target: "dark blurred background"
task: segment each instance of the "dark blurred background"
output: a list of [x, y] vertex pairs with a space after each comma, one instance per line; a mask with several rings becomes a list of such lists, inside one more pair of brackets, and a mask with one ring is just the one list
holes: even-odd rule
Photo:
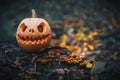
[[[65, 16], [70, 15], [68, 16], [74, 15], [78, 15], [82, 17], [84, 19], [85, 23], [89, 25], [90, 28], [92, 25], [86, 22], [84, 18], [89, 16], [92, 15], [94, 16], [95, 14], [95, 19], [101, 17], [101, 18], [109, 21], [109, 25], [110, 24], [112, 23], [110, 22], [114, 20], [116, 24], [111, 26], [119, 26], [119, 22], [120, 20], [119, 16], [120, 6], [119, 7], [120, 1], [118, 0], [78, 0], [80, 1], [76, 0], [1, 0], [0, 3], [0, 36], [0, 40], [6, 40], [14, 42], [15, 40], [15, 35], [17, 27], [21, 20], [27, 17], [31, 17], [31, 9], [35, 9], [39, 17], [41, 17], [47, 19], [50, 24], [52, 28], [56, 26], [54, 22], [58, 20], [59, 21], [64, 21]], [[95, 22], [94, 20], [93, 24], [97, 26], [98, 25], [97, 21]], [[104, 27], [102, 26], [101, 26], [99, 27]], [[62, 25], [61, 27], [63, 27]]]

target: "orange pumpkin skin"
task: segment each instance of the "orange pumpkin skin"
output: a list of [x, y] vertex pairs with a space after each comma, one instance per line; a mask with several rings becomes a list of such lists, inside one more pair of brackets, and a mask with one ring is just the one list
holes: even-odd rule
[[24, 50], [28, 52], [38, 52], [43, 50], [47, 47], [48, 47], [51, 41], [52, 32], [50, 27], [48, 23], [45, 19], [39, 18], [26, 18], [22, 20], [17, 29], [16, 36], [17, 41], [20, 47]]

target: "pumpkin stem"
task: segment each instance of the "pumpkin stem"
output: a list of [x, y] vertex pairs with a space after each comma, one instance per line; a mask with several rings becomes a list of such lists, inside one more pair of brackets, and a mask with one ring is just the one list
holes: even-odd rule
[[36, 15], [35, 9], [33, 9], [31, 10], [32, 14], [32, 18], [37, 18], [37, 13]]

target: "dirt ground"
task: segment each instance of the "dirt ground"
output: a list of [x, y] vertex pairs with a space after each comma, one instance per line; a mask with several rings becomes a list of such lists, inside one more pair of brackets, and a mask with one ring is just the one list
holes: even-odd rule
[[[119, 11], [120, 9], [118, 0], [114, 1], [102, 0], [60, 0], [61, 1], [55, 0], [16, 0], [5, 0], [0, 2], [0, 14], [1, 12], [0, 19], [0, 27], [1, 25], [0, 34], [0, 79], [7, 80], [120, 80], [120, 52], [120, 20]], [[18, 26], [21, 21], [25, 18], [31, 17], [31, 9], [35, 9], [36, 12], [39, 18], [43, 18], [47, 20], [51, 27], [53, 33], [52, 36], [52, 40], [50, 44], [47, 48], [40, 52], [35, 52], [31, 53], [27, 52], [20, 48], [16, 40], [15, 34]]]

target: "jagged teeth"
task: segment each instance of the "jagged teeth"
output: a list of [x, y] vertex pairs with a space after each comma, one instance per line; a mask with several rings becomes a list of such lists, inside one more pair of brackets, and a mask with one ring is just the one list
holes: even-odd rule
[[22, 44], [25, 44], [25, 41], [21, 41]]
[[30, 43], [33, 41], [28, 41]]
[[41, 42], [43, 45], [45, 41], [44, 42], [44, 38]]
[[[18, 41], [22, 43], [23, 44], [43, 44], [47, 42], [48, 41], [48, 37], [51, 37], [49, 35], [47, 36], [40, 36], [36, 37], [32, 36], [27, 36], [21, 37], [23, 36], [18, 35]], [[46, 37], [47, 37], [47, 38], [46, 39]]]
[[39, 40], [30, 41], [30, 40], [28, 41], [24, 41], [19, 39], [19, 43], [20, 42], [23, 44], [43, 44], [47, 42], [49, 40], [45, 39]]
[[36, 44], [37, 41], [35, 39], [34, 43]]
[[28, 40], [27, 42], [26, 40], [26, 44], [29, 44]]
[[45, 42], [47, 42], [47, 39], [45, 39]]
[[37, 43], [35, 44], [40, 44], [40, 40], [39, 40], [35, 42]]
[[36, 40], [43, 39], [47, 37], [51, 37], [49, 35], [45, 36], [37, 36], [39, 37], [31, 36], [22, 36], [18, 34], [18, 37], [22, 38], [24, 40]]

